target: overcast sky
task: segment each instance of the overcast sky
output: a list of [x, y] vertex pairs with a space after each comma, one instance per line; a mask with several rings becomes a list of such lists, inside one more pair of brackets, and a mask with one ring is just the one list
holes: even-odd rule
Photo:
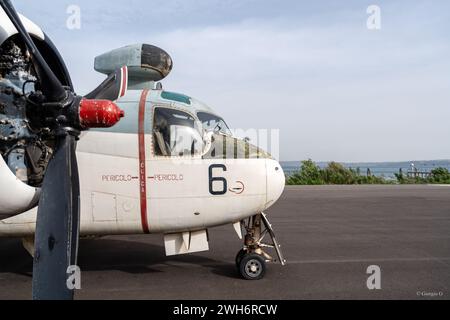
[[[12, 0], [18, 10], [43, 28], [60, 50], [70, 70], [78, 92], [85, 93], [96, 86], [104, 77], [93, 70], [93, 59], [96, 55], [124, 45], [143, 42], [160, 46], [170, 54], [175, 62], [173, 71], [163, 82], [165, 89], [185, 93], [209, 104], [234, 128], [255, 128], [280, 129], [280, 160], [298, 160], [302, 159], [348, 161], [382, 161], [440, 159], [450, 159], [450, 4], [449, 0], [419, 1], [328, 1], [202, 0], [145, 0], [109, 1], [42, 0], [38, 1]], [[81, 7], [81, 30], [70, 30], [66, 27], [67, 7], [73, 3]], [[366, 23], [368, 18], [367, 7], [374, 4], [381, 8], [381, 30], [368, 30]]]

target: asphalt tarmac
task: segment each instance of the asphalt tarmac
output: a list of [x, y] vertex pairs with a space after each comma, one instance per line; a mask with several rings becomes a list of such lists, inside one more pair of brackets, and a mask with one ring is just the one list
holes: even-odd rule
[[[82, 289], [76, 293], [76, 299], [450, 299], [450, 187], [442, 186], [301, 186], [287, 187], [281, 199], [267, 212], [288, 261], [288, 265], [269, 264], [265, 279], [257, 281], [242, 280], [235, 269], [234, 258], [241, 244], [231, 225], [210, 229], [210, 251], [182, 256], [166, 257], [161, 235], [110, 236], [97, 239], [81, 240], [79, 263], [82, 270]], [[17, 239], [0, 239], [0, 299], [29, 299], [31, 295], [31, 279], [32, 261]], [[369, 276], [366, 272], [370, 265], [379, 265], [381, 272], [381, 289], [368, 290], [366, 282]]]

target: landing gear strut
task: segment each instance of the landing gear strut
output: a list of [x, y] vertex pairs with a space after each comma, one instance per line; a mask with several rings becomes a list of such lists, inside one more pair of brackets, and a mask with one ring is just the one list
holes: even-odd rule
[[[260, 213], [240, 222], [246, 232], [244, 246], [236, 255], [236, 267], [243, 278], [249, 280], [258, 280], [264, 277], [266, 269], [266, 262], [280, 262], [283, 267], [286, 263], [286, 261], [283, 257], [280, 247], [275, 237], [272, 227], [265, 214], [262, 212]], [[275, 250], [278, 260], [274, 258], [265, 251], [266, 248], [271, 248]], [[271, 237], [271, 243], [264, 243], [263, 241], [267, 234]]]

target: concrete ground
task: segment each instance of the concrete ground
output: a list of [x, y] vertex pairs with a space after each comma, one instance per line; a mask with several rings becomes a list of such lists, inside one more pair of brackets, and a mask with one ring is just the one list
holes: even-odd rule
[[[247, 281], [240, 279], [234, 265], [234, 258], [241, 244], [231, 225], [210, 230], [210, 251], [183, 256], [165, 257], [162, 235], [114, 236], [81, 241], [79, 264], [82, 270], [82, 289], [76, 293], [76, 299], [450, 299], [450, 186], [300, 186], [287, 188], [278, 203], [267, 212], [289, 263], [285, 267], [275, 264], [269, 265], [266, 277], [259, 281]], [[30, 299], [32, 261], [21, 245], [21, 240], [0, 239], [0, 299]], [[366, 268], [374, 264], [381, 268], [381, 290], [368, 290]]]

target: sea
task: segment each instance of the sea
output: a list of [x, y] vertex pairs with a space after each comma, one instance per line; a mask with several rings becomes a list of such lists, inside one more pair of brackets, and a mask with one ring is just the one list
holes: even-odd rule
[[[415, 171], [416, 169], [420, 172], [429, 172], [434, 169], [440, 167], [447, 168], [450, 172], [450, 160], [423, 160], [419, 161], [388, 162], [339, 162], [345, 167], [355, 169], [359, 168], [361, 174], [366, 175], [368, 168], [372, 175], [388, 178], [395, 178], [395, 173], [399, 173], [400, 168], [405, 175], [409, 171]], [[280, 163], [286, 175], [291, 175], [300, 169], [301, 161], [281, 161]], [[321, 168], [326, 167], [329, 162], [315, 162]]]

